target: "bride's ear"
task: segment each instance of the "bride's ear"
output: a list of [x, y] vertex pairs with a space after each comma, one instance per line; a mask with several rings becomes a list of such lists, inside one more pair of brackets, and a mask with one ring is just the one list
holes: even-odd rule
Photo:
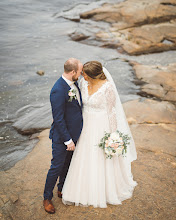
[[87, 74], [83, 73], [83, 76], [86, 81], [88, 81], [89, 78], [88, 78]]
[[85, 80], [88, 81], [89, 79], [89, 78], [85, 73]]

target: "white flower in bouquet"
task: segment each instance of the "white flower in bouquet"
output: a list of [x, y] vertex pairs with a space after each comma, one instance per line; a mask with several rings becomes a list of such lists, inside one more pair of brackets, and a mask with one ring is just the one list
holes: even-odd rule
[[117, 156], [124, 155], [127, 151], [127, 145], [129, 145], [130, 141], [129, 143], [130, 138], [129, 136], [122, 133], [117, 130], [116, 132], [110, 133], [105, 133], [105, 135], [101, 140], [98, 146], [102, 148], [104, 150], [106, 157], [111, 159], [114, 155], [119, 155]]
[[116, 155], [122, 155], [123, 148], [117, 148], [116, 151]]
[[110, 138], [115, 141], [118, 141], [119, 137], [119, 134], [117, 132], [113, 132], [112, 134], [111, 132]]

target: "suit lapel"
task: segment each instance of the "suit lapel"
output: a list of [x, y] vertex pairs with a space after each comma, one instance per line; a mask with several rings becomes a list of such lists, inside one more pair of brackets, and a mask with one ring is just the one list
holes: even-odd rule
[[[82, 98], [81, 92], [77, 82], [74, 83], [78, 89], [80, 98], [81, 105], [81, 109], [83, 107]], [[78, 102], [78, 104], [79, 104], [79, 103]]]
[[[68, 93], [68, 92], [71, 88], [67, 83], [61, 76], [59, 79], [60, 82], [64, 87], [67, 93]], [[78, 100], [76, 100], [79, 106], [80, 108], [81, 106], [81, 110], [83, 106], [81, 92], [80, 90], [77, 82], [74, 83], [78, 89], [79, 92], [81, 105], [79, 104]]]

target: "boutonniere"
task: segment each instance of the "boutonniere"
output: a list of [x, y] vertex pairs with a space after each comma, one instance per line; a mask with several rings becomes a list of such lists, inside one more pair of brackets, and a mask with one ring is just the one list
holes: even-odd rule
[[75, 89], [71, 89], [68, 91], [69, 99], [69, 100], [67, 101], [72, 102], [73, 98], [74, 99], [76, 100], [77, 98], [76, 94], [76, 90]]

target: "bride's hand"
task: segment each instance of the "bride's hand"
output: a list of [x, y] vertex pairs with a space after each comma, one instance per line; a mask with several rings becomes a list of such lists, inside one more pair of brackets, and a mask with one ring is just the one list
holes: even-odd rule
[[75, 145], [73, 141], [71, 143], [67, 145], [67, 149], [65, 150], [70, 151], [74, 151], [75, 149]]

